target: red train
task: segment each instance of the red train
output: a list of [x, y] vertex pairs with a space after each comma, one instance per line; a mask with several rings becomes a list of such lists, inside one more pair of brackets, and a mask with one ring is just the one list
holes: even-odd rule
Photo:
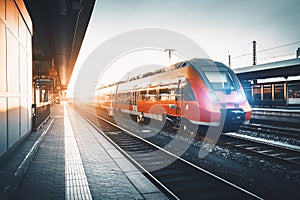
[[224, 64], [207, 59], [191, 59], [193, 60], [184, 61], [162, 69], [137, 76], [127, 81], [117, 83], [113, 85], [102, 87], [97, 89], [97, 103], [102, 108], [106, 108], [111, 116], [116, 112], [121, 112], [128, 113], [133, 116], [140, 116], [146, 119], [152, 119], [171, 122], [179, 124], [183, 121], [207, 127], [216, 127], [223, 126], [223, 132], [233, 131], [237, 130], [242, 123], [249, 123], [251, 115], [251, 108], [245, 97], [243, 89], [238, 79], [232, 70], [225, 66]]

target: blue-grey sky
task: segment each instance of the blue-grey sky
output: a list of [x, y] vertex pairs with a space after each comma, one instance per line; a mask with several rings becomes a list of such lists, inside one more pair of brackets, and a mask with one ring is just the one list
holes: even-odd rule
[[[258, 44], [258, 50], [277, 46], [300, 40], [300, 0], [232, 0], [227, 1], [219, 0], [136, 0], [103, 0], [97, 2], [94, 13], [94, 18], [97, 18], [99, 25], [95, 28], [98, 36], [109, 37], [109, 34], [114, 35], [129, 30], [140, 28], [161, 28], [173, 30], [178, 32], [184, 34], [194, 40], [206, 50], [210, 56], [219, 59], [227, 56], [226, 53], [232, 51], [233, 56], [237, 56], [234, 51], [251, 51], [251, 44], [252, 40], [256, 40]], [[295, 53], [295, 45], [290, 53]]]
[[[257, 60], [258, 64], [284, 59], [295, 58], [297, 48], [300, 47], [300, 0], [189, 0], [97, 0], [81, 51], [78, 61], [78, 66], [84, 60], [86, 55], [98, 46], [110, 38], [124, 32], [144, 28], [160, 28], [174, 31], [184, 35], [193, 40], [205, 50], [211, 59], [221, 61], [228, 65], [228, 53], [232, 58], [232, 68], [247, 66], [252, 65], [252, 55], [241, 56], [252, 52], [252, 41], [257, 40], [257, 51], [285, 45], [287, 46], [271, 50], [258, 53]], [[286, 45], [291, 43], [296, 43], [291, 45]]]

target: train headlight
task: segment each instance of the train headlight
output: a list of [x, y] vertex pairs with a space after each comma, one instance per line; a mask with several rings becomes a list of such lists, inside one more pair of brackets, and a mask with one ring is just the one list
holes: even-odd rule
[[238, 91], [237, 94], [237, 99], [240, 103], [241, 102], [244, 100], [244, 96], [242, 92], [240, 91]]
[[215, 92], [211, 91], [210, 90], [209, 95], [212, 101], [219, 102], [220, 101]]

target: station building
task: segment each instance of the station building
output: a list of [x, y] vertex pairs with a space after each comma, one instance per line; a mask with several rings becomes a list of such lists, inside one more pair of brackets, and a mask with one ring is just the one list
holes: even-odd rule
[[234, 70], [241, 82], [245, 91], [248, 100], [250, 104], [254, 107], [300, 107], [300, 58], [296, 58], [292, 59], [258, 65], [248, 66], [250, 67], [239, 68]]
[[32, 131], [32, 104], [33, 100], [32, 83], [32, 37], [33, 31], [31, 19], [23, 1], [19, 0], [13, 1], [14, 0], [1, 1], [0, 2], [0, 156], [13, 146], [28, 133]]

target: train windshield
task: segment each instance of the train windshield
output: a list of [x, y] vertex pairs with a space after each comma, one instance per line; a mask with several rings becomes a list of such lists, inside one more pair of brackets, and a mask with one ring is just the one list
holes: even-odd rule
[[225, 71], [204, 71], [204, 73], [206, 77], [210, 83], [210, 84], [214, 90], [229, 90], [234, 91], [232, 90], [237, 90], [236, 86], [233, 80], [233, 78], [229, 72]]
[[207, 86], [214, 90], [221, 90], [227, 92], [225, 93], [230, 93], [231, 91], [235, 91], [239, 89], [239, 85], [238, 80], [235, 74], [228, 68], [224, 65], [220, 63], [214, 63], [208, 62], [210, 63], [202, 63], [199, 65], [194, 66], [198, 72], [203, 78]]

